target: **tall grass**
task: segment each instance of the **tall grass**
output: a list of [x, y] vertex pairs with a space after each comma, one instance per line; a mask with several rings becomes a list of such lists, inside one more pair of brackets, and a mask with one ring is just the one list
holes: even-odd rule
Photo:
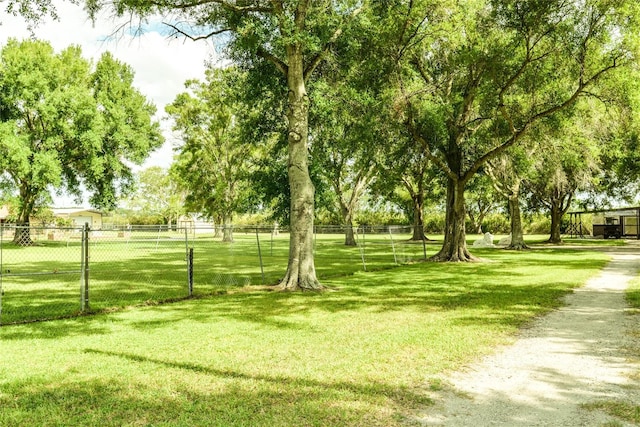
[[191, 426], [396, 426], [411, 424], [411, 414], [430, 403], [428, 392], [434, 378], [490, 351], [496, 344], [509, 342], [522, 324], [560, 304], [560, 297], [598, 272], [607, 260], [604, 254], [554, 249], [540, 249], [521, 253], [490, 250], [476, 251], [489, 262], [477, 264], [442, 264], [420, 263], [372, 273], [356, 272], [351, 276], [325, 279], [331, 290], [323, 293], [278, 293], [252, 287], [237, 287], [224, 294], [166, 305], [137, 308], [103, 315], [0, 328], [2, 355], [0, 362], [0, 426], [111, 426], [136, 425]]

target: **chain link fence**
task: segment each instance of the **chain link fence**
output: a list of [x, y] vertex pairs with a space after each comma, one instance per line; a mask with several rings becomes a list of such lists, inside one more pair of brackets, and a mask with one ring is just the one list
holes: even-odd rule
[[[74, 316], [89, 312], [143, 304], [150, 304], [218, 293], [251, 284], [275, 284], [285, 273], [288, 261], [289, 231], [271, 226], [234, 226], [226, 230], [210, 228], [172, 228], [165, 226], [142, 227], [130, 226], [122, 228], [91, 230], [88, 226], [65, 228], [20, 227], [0, 225], [0, 324], [11, 324]], [[359, 271], [373, 271], [427, 258], [425, 241], [410, 241], [412, 227], [396, 226], [366, 226], [353, 229], [354, 246], [345, 245], [346, 228], [338, 226], [317, 226], [314, 235], [314, 255], [317, 273], [320, 278], [349, 275]], [[230, 241], [222, 241], [225, 233]]]

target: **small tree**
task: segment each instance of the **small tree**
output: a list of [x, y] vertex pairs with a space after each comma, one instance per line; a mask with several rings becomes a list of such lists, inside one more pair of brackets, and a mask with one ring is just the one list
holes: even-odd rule
[[210, 217], [222, 216], [223, 222], [223, 242], [233, 242], [232, 226], [233, 216], [246, 201], [249, 189], [248, 181], [253, 162], [252, 155], [256, 149], [252, 141], [242, 140], [237, 123], [240, 116], [252, 107], [242, 102], [238, 93], [244, 86], [244, 75], [235, 68], [219, 69], [210, 68], [206, 72], [206, 82], [191, 80], [185, 86], [193, 92], [179, 94], [173, 103], [167, 106], [166, 110], [174, 120], [174, 130], [179, 131], [183, 143], [176, 147], [177, 155], [172, 168], [173, 172], [179, 179], [180, 185], [187, 191], [186, 204], [190, 211], [203, 213]]
[[465, 200], [466, 204], [465, 209], [473, 229], [476, 233], [481, 234], [483, 233], [482, 227], [485, 217], [497, 207], [499, 200], [497, 200], [495, 192], [488, 174], [478, 174], [469, 186], [469, 193]]
[[311, 113], [312, 134], [311, 152], [315, 160], [320, 166], [319, 171], [329, 184], [334, 193], [336, 206], [345, 229], [345, 246], [356, 246], [354, 231], [354, 220], [359, 203], [374, 179], [377, 154], [379, 147], [373, 135], [372, 117], [376, 111], [372, 107], [373, 101], [364, 91], [360, 91], [357, 87], [348, 85], [348, 76], [341, 82], [334, 75], [331, 80], [325, 79], [313, 86], [314, 90], [325, 95], [312, 106]]
[[149, 215], [156, 216], [161, 215], [167, 225], [171, 228], [177, 224], [179, 216], [185, 213], [184, 208], [185, 193], [178, 187], [177, 180], [170, 174], [168, 170], [158, 166], [153, 166], [138, 172], [137, 176], [135, 192], [127, 198], [127, 204], [130, 209]]
[[532, 172], [527, 179], [527, 189], [531, 195], [531, 203], [535, 206], [541, 206], [549, 210], [551, 221], [551, 229], [549, 243], [560, 243], [562, 218], [572, 205], [577, 190], [586, 190], [597, 180], [601, 170], [599, 154], [603, 140], [597, 138], [593, 131], [598, 132], [596, 122], [591, 123], [593, 110], [582, 104], [582, 109], [572, 118], [562, 121], [559, 125], [554, 123], [552, 128], [547, 127], [545, 150], [541, 152]]
[[496, 192], [508, 203], [511, 241], [507, 248], [513, 250], [529, 249], [525, 242], [522, 223], [521, 196], [525, 180], [531, 171], [536, 160], [536, 146], [531, 140], [542, 136], [536, 133], [531, 135], [527, 138], [528, 142], [520, 146], [513, 147], [501, 155], [487, 162], [485, 169], [491, 180]]

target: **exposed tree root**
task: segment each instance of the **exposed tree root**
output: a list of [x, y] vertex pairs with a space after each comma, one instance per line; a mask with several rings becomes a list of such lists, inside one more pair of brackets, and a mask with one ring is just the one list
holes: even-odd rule
[[449, 253], [442, 250], [430, 258], [429, 257], [429, 261], [436, 262], [479, 262], [482, 260], [480, 258], [476, 257], [467, 251], [465, 250], [458, 251], [454, 251], [454, 253]]
[[274, 287], [274, 290], [288, 292], [306, 291], [319, 292], [325, 290], [325, 288], [319, 281], [314, 274], [308, 274], [305, 278], [301, 278], [298, 274], [292, 274], [287, 271], [287, 275], [281, 280], [279, 284]]

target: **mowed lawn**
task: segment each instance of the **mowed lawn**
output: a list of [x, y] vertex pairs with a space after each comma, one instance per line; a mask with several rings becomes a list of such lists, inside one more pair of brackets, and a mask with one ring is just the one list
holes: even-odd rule
[[[211, 233], [194, 236], [173, 232], [154, 232], [118, 233], [114, 231], [100, 231], [91, 236], [89, 248], [89, 306], [93, 312], [149, 302], [182, 299], [188, 297], [187, 248], [193, 248], [193, 293], [197, 296], [209, 295], [251, 284], [274, 284], [285, 274], [288, 257], [288, 234], [284, 233], [274, 237], [266, 233], [256, 234], [250, 230], [235, 232], [235, 243], [223, 243]], [[4, 241], [0, 255], [3, 295], [0, 316], [0, 324], [8, 324], [72, 316], [80, 312], [81, 290], [81, 262], [82, 254], [78, 235], [70, 238], [52, 241], [44, 240], [31, 247], [20, 247]], [[343, 235], [337, 233], [314, 236], [314, 249], [318, 274], [324, 278], [348, 275], [358, 271], [387, 269], [397, 265], [425, 258], [426, 248], [421, 242], [408, 242], [409, 235], [373, 234], [360, 238], [361, 247], [345, 247]], [[434, 253], [436, 242], [430, 242], [428, 251]]]
[[519, 328], [538, 315], [560, 305], [561, 296], [601, 270], [609, 257], [599, 252], [536, 248], [530, 251], [475, 250], [488, 262], [469, 264], [418, 263], [391, 269], [324, 279], [331, 290], [323, 293], [276, 293], [262, 287], [238, 287], [225, 294], [92, 316], [0, 328], [0, 426], [125, 426], [410, 426], [413, 414], [429, 409], [429, 389], [439, 387], [437, 377], [511, 340]]

